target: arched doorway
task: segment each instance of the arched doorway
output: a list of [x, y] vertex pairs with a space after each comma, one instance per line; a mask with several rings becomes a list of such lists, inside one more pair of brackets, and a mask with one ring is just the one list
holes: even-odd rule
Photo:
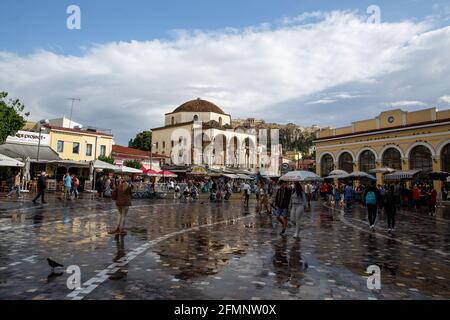
[[450, 172], [450, 144], [448, 144], [442, 149], [441, 154], [441, 170], [445, 172]]
[[395, 148], [388, 148], [383, 154], [382, 159], [382, 163], [383, 167], [391, 168], [397, 170], [401, 170], [402, 168], [401, 161], [401, 155], [400, 151]]
[[338, 163], [340, 171], [341, 170], [343, 170], [349, 173], [353, 172], [353, 157], [349, 152], [345, 152], [340, 155]]
[[366, 150], [361, 153], [361, 154], [359, 158], [359, 170], [363, 172], [369, 173], [369, 171], [376, 168], [376, 158], [375, 154], [371, 151], [370, 150]]
[[432, 153], [426, 146], [421, 145], [414, 147], [411, 151], [409, 157], [410, 165], [410, 169], [413, 170], [422, 170], [424, 173], [433, 171], [432, 170]]
[[333, 172], [334, 168], [334, 162], [333, 157], [329, 154], [327, 154], [322, 157], [320, 165], [321, 165], [321, 175], [324, 177], [329, 175], [332, 170]]

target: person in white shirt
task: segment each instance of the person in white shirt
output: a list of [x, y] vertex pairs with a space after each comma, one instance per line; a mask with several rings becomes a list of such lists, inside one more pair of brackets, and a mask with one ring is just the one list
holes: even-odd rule
[[296, 230], [293, 238], [299, 238], [300, 232], [300, 221], [304, 213], [305, 209], [307, 205], [307, 198], [305, 193], [300, 183], [296, 182], [291, 198], [291, 218], [293, 223], [294, 221]]
[[244, 182], [242, 188], [242, 189], [244, 193], [244, 204], [247, 208], [249, 205], [249, 201], [251, 190], [251, 189], [250, 185], [246, 182]]

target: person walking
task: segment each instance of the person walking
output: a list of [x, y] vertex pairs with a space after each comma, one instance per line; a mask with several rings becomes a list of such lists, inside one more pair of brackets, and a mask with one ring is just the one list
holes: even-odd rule
[[112, 196], [113, 200], [115, 200], [119, 215], [118, 217], [117, 228], [114, 230], [109, 232], [109, 234], [113, 234], [126, 235], [127, 233], [124, 228], [125, 226], [125, 221], [131, 204], [132, 190], [133, 186], [128, 183], [126, 179], [121, 178], [118, 185], [113, 192]]
[[244, 182], [242, 188], [242, 189], [244, 193], [244, 206], [247, 207], [249, 206], [249, 200], [251, 192], [251, 188], [249, 184], [246, 182]]
[[385, 211], [387, 216], [388, 232], [390, 233], [394, 231], [395, 231], [396, 218], [396, 214], [398, 202], [398, 198], [395, 191], [395, 187], [391, 184], [388, 191], [385, 195]]
[[414, 209], [416, 211], [420, 208], [421, 192], [421, 191], [416, 184], [413, 188], [412, 191], [412, 197]]
[[38, 198], [41, 197], [41, 200], [42, 204], [45, 204], [45, 194], [47, 178], [46, 179], [46, 174], [45, 172], [41, 172], [41, 174], [37, 181], [37, 187], [38, 193], [37, 195], [32, 201], [35, 205]]
[[66, 172], [66, 173], [63, 178], [64, 190], [64, 199], [71, 199], [72, 181], [72, 179], [69, 173], [70, 172]]
[[377, 206], [379, 202], [379, 196], [377, 196], [378, 191], [379, 190], [372, 185], [365, 189], [366, 190], [363, 197], [365, 205], [366, 205], [368, 212], [368, 216], [370, 228], [373, 231], [375, 231], [375, 225], [377, 216], [377, 212], [378, 208]]
[[72, 183], [71, 187], [70, 196], [74, 193], [75, 199], [78, 199], [78, 192], [79, 180], [75, 174], [73, 174], [71, 180], [72, 178]]
[[13, 181], [13, 185], [10, 192], [7, 195], [8, 199], [9, 198], [15, 193], [18, 200], [20, 197], [20, 190], [21, 178], [21, 174], [20, 170], [19, 170], [14, 177]]
[[429, 214], [430, 216], [434, 216], [436, 215], [437, 197], [437, 192], [433, 186], [431, 186], [429, 191], [428, 192], [428, 200]]
[[290, 208], [292, 222], [296, 223], [295, 224], [295, 231], [294, 238], [299, 238], [300, 230], [300, 221], [303, 215], [308, 204], [308, 199], [300, 183], [296, 181], [295, 187], [292, 193], [291, 198], [291, 210]]
[[277, 219], [282, 225], [282, 231], [280, 235], [284, 236], [288, 223], [289, 211], [292, 191], [289, 185], [285, 182], [281, 182], [281, 186], [278, 190], [275, 199], [275, 205], [277, 209]]
[[353, 188], [351, 184], [350, 183], [346, 185], [344, 189], [344, 200], [348, 208], [349, 207], [350, 207], [352, 202], [353, 194]]

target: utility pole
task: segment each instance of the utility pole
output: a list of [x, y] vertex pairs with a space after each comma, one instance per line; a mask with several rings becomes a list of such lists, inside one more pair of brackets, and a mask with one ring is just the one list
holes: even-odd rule
[[80, 102], [81, 100], [81, 98], [67, 98], [67, 100], [71, 100], [72, 101], [71, 106], [70, 116], [69, 121], [69, 128], [71, 128], [72, 116], [73, 112], [74, 102], [76, 101]]

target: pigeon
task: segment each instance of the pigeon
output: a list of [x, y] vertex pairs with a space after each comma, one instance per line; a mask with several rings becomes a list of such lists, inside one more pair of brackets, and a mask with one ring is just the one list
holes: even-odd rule
[[48, 263], [49, 265], [52, 269], [52, 270], [59, 267], [64, 267], [64, 266], [49, 258], [47, 258]]

